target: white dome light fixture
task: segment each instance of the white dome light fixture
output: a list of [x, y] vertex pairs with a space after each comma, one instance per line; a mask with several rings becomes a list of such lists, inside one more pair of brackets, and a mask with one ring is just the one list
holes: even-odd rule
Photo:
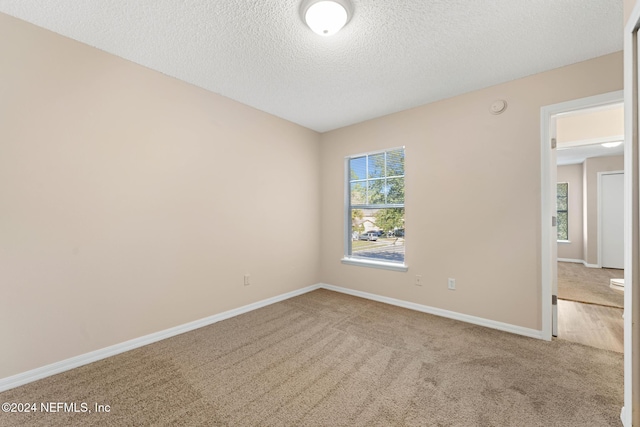
[[622, 141], [615, 141], [617, 142], [612, 142], [602, 143], [601, 145], [606, 148], [613, 148], [618, 146], [622, 144], [624, 142]]
[[322, 36], [330, 36], [338, 32], [350, 20], [352, 13], [352, 8], [349, 0], [303, 0], [300, 11], [303, 20], [309, 27], [314, 32]]

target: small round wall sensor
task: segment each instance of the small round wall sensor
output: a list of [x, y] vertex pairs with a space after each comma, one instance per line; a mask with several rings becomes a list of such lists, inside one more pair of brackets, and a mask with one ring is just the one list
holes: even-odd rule
[[506, 101], [502, 100], [496, 100], [491, 104], [490, 108], [490, 112], [495, 115], [501, 114], [502, 113], [506, 110], [507, 106], [507, 105]]

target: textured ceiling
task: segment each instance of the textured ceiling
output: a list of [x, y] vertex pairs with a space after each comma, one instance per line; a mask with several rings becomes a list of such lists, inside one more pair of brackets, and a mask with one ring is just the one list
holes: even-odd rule
[[621, 50], [623, 46], [623, 2], [619, 0], [352, 0], [354, 11], [351, 21], [334, 37], [321, 37], [312, 32], [302, 23], [299, 13], [300, 0], [166, 0], [144, 1], [118, 0], [0, 0], [0, 11], [153, 69], [315, 130], [322, 132], [529, 75]]

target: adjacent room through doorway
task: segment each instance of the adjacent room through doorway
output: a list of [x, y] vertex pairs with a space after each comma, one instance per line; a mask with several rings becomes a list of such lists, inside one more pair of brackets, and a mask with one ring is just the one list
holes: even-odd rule
[[556, 117], [557, 154], [557, 228], [558, 338], [612, 351], [623, 353], [623, 330], [624, 288], [623, 284], [624, 272], [624, 232], [623, 228], [624, 186], [624, 115], [622, 103], [617, 103], [573, 112]]

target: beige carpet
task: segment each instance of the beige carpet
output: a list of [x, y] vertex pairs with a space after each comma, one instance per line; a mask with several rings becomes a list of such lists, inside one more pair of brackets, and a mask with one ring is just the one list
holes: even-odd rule
[[624, 308], [624, 294], [609, 288], [611, 278], [624, 278], [624, 270], [615, 269], [589, 268], [580, 263], [558, 262], [558, 298], [573, 301], [619, 308]]
[[531, 339], [319, 289], [310, 293], [0, 394], [0, 402], [86, 402], [92, 409], [94, 402], [111, 405], [111, 413], [0, 414], [0, 425], [49, 426], [93, 425], [318, 426], [620, 426], [619, 415], [623, 400], [623, 378], [622, 355], [560, 340], [551, 342]]

